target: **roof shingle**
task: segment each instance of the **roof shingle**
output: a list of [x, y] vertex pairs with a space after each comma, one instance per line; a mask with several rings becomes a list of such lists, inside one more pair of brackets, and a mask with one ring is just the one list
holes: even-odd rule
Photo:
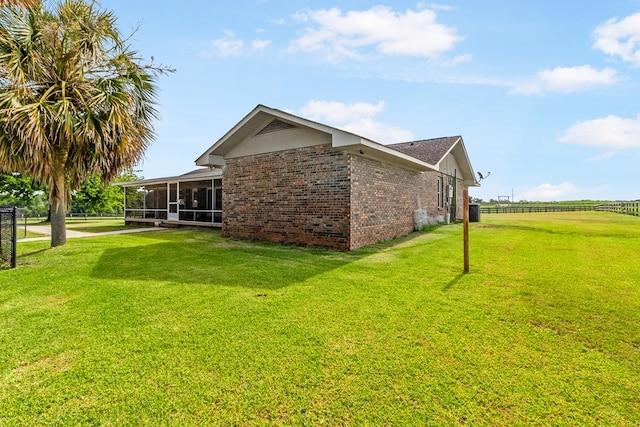
[[437, 165], [453, 147], [457, 141], [461, 140], [461, 136], [452, 136], [448, 137], [436, 138], [388, 145], [386, 146], [432, 165]]

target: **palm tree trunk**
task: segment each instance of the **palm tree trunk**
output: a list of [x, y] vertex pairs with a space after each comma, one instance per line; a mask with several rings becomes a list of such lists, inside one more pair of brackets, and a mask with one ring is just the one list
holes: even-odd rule
[[66, 244], [66, 225], [65, 221], [66, 217], [67, 199], [67, 188], [66, 179], [64, 171], [64, 165], [68, 154], [57, 152], [54, 156], [53, 176], [49, 200], [51, 225], [51, 247], [60, 246]]

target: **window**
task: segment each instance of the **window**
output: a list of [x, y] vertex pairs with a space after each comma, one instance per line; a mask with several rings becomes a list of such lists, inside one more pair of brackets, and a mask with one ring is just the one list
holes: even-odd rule
[[443, 182], [442, 177], [438, 177], [437, 180], [437, 207], [439, 208], [443, 207]]

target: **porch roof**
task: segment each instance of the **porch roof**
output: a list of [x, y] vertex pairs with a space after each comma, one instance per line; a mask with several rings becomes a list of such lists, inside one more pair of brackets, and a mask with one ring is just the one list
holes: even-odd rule
[[222, 178], [222, 170], [218, 168], [210, 168], [199, 168], [178, 176], [153, 178], [126, 182], [114, 183], [114, 185], [125, 187], [137, 187], [147, 185], [160, 184], [170, 182], [179, 182], [196, 181], [208, 179]]

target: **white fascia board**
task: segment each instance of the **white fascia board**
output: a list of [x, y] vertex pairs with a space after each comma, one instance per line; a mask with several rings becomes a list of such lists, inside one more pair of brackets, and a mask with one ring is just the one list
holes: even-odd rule
[[332, 138], [332, 147], [334, 148], [349, 147], [347, 146], [359, 145], [365, 139], [353, 134], [335, 129], [331, 132]]
[[472, 184], [468, 184], [468, 186], [479, 187], [480, 185], [476, 178], [476, 176], [469, 157], [465, 146], [462, 139], [462, 138], [455, 144], [454, 148], [458, 148], [462, 153], [465, 160], [466, 165], [469, 170], [469, 173], [472, 179], [467, 181], [472, 181]]
[[[263, 105], [258, 105], [229, 131], [204, 152], [201, 156], [196, 159], [195, 164], [199, 166], [220, 166], [220, 157], [224, 161], [224, 157], [238, 139], [242, 139], [253, 135], [251, 131], [259, 131], [262, 126], [243, 130], [244, 126], [256, 126], [256, 123], [251, 123], [259, 114], [263, 113], [270, 117], [266, 122], [276, 118], [305, 127], [321, 131], [325, 133], [332, 134], [338, 130], [329, 126], [318, 123], [311, 120], [296, 116], [290, 113], [280, 110], [270, 108]], [[226, 148], [230, 143], [230, 146]], [[211, 154], [217, 152], [216, 154]]]
[[219, 155], [209, 154], [208, 157], [208, 162], [205, 164], [198, 164], [197, 160], [195, 165], [202, 166], [208, 166], [223, 167], [226, 163], [226, 162], [223, 156]]
[[452, 144], [448, 151], [441, 157], [437, 164], [439, 170], [440, 163], [456, 148], [456, 147], [461, 141], [461, 139], [463, 138], [459, 137], [454, 144]]
[[[356, 154], [400, 165], [409, 169], [424, 171], [438, 171], [438, 165], [432, 165], [388, 147], [352, 133], [297, 116], [284, 111], [270, 108], [263, 105], [258, 105], [229, 131], [199, 157], [195, 163], [199, 166], [220, 166], [224, 164], [224, 157], [225, 153], [223, 147], [228, 142], [233, 141], [235, 135], [256, 116], [260, 113], [264, 113], [276, 118], [278, 118], [332, 135], [332, 147], [346, 150]], [[221, 154], [211, 154], [217, 150]]]
[[198, 181], [208, 179], [222, 178], [222, 173], [220, 170], [216, 170], [215, 172], [190, 175], [184, 176], [163, 177], [157, 178], [144, 179], [136, 181], [132, 181], [124, 182], [113, 183], [114, 186], [118, 186], [125, 187], [149, 185], [158, 184], [169, 182], [183, 182]]
[[[472, 178], [472, 180], [464, 180], [463, 183], [465, 186], [476, 187], [480, 186], [479, 182], [475, 179], [475, 173], [472, 166], [467, 152], [462, 137], [459, 137], [458, 139], [445, 154], [441, 158], [437, 165], [439, 171], [441, 161], [445, 159], [447, 155], [453, 153], [453, 154], [457, 161], [459, 161], [459, 157], [461, 156], [464, 161], [464, 165], [460, 162], [457, 163], [461, 166], [466, 166], [468, 170], [469, 174]], [[456, 157], [454, 151], [458, 151], [459, 155], [458, 157]]]
[[210, 166], [210, 159], [212, 156], [210, 153], [223, 143], [231, 132], [230, 131], [217, 141], [195, 160], [195, 164], [198, 166]]
[[228, 131], [211, 146], [201, 155], [196, 159], [195, 164], [199, 166], [207, 166], [211, 165], [208, 162], [210, 159], [211, 154], [210, 153], [217, 149], [222, 145], [236, 133], [244, 126], [257, 114], [261, 111], [263, 111], [266, 107], [258, 105], [234, 126]]
[[413, 157], [383, 145], [367, 139], [359, 137], [356, 134], [342, 133], [332, 135], [332, 145], [334, 148], [343, 149], [354, 154], [398, 165], [413, 170], [422, 171], [438, 171], [437, 166], [429, 164]]
[[195, 165], [204, 167], [208, 166], [209, 162], [204, 160], [207, 159], [207, 161], [209, 157], [208, 152], [206, 152], [200, 156], [195, 162]]

